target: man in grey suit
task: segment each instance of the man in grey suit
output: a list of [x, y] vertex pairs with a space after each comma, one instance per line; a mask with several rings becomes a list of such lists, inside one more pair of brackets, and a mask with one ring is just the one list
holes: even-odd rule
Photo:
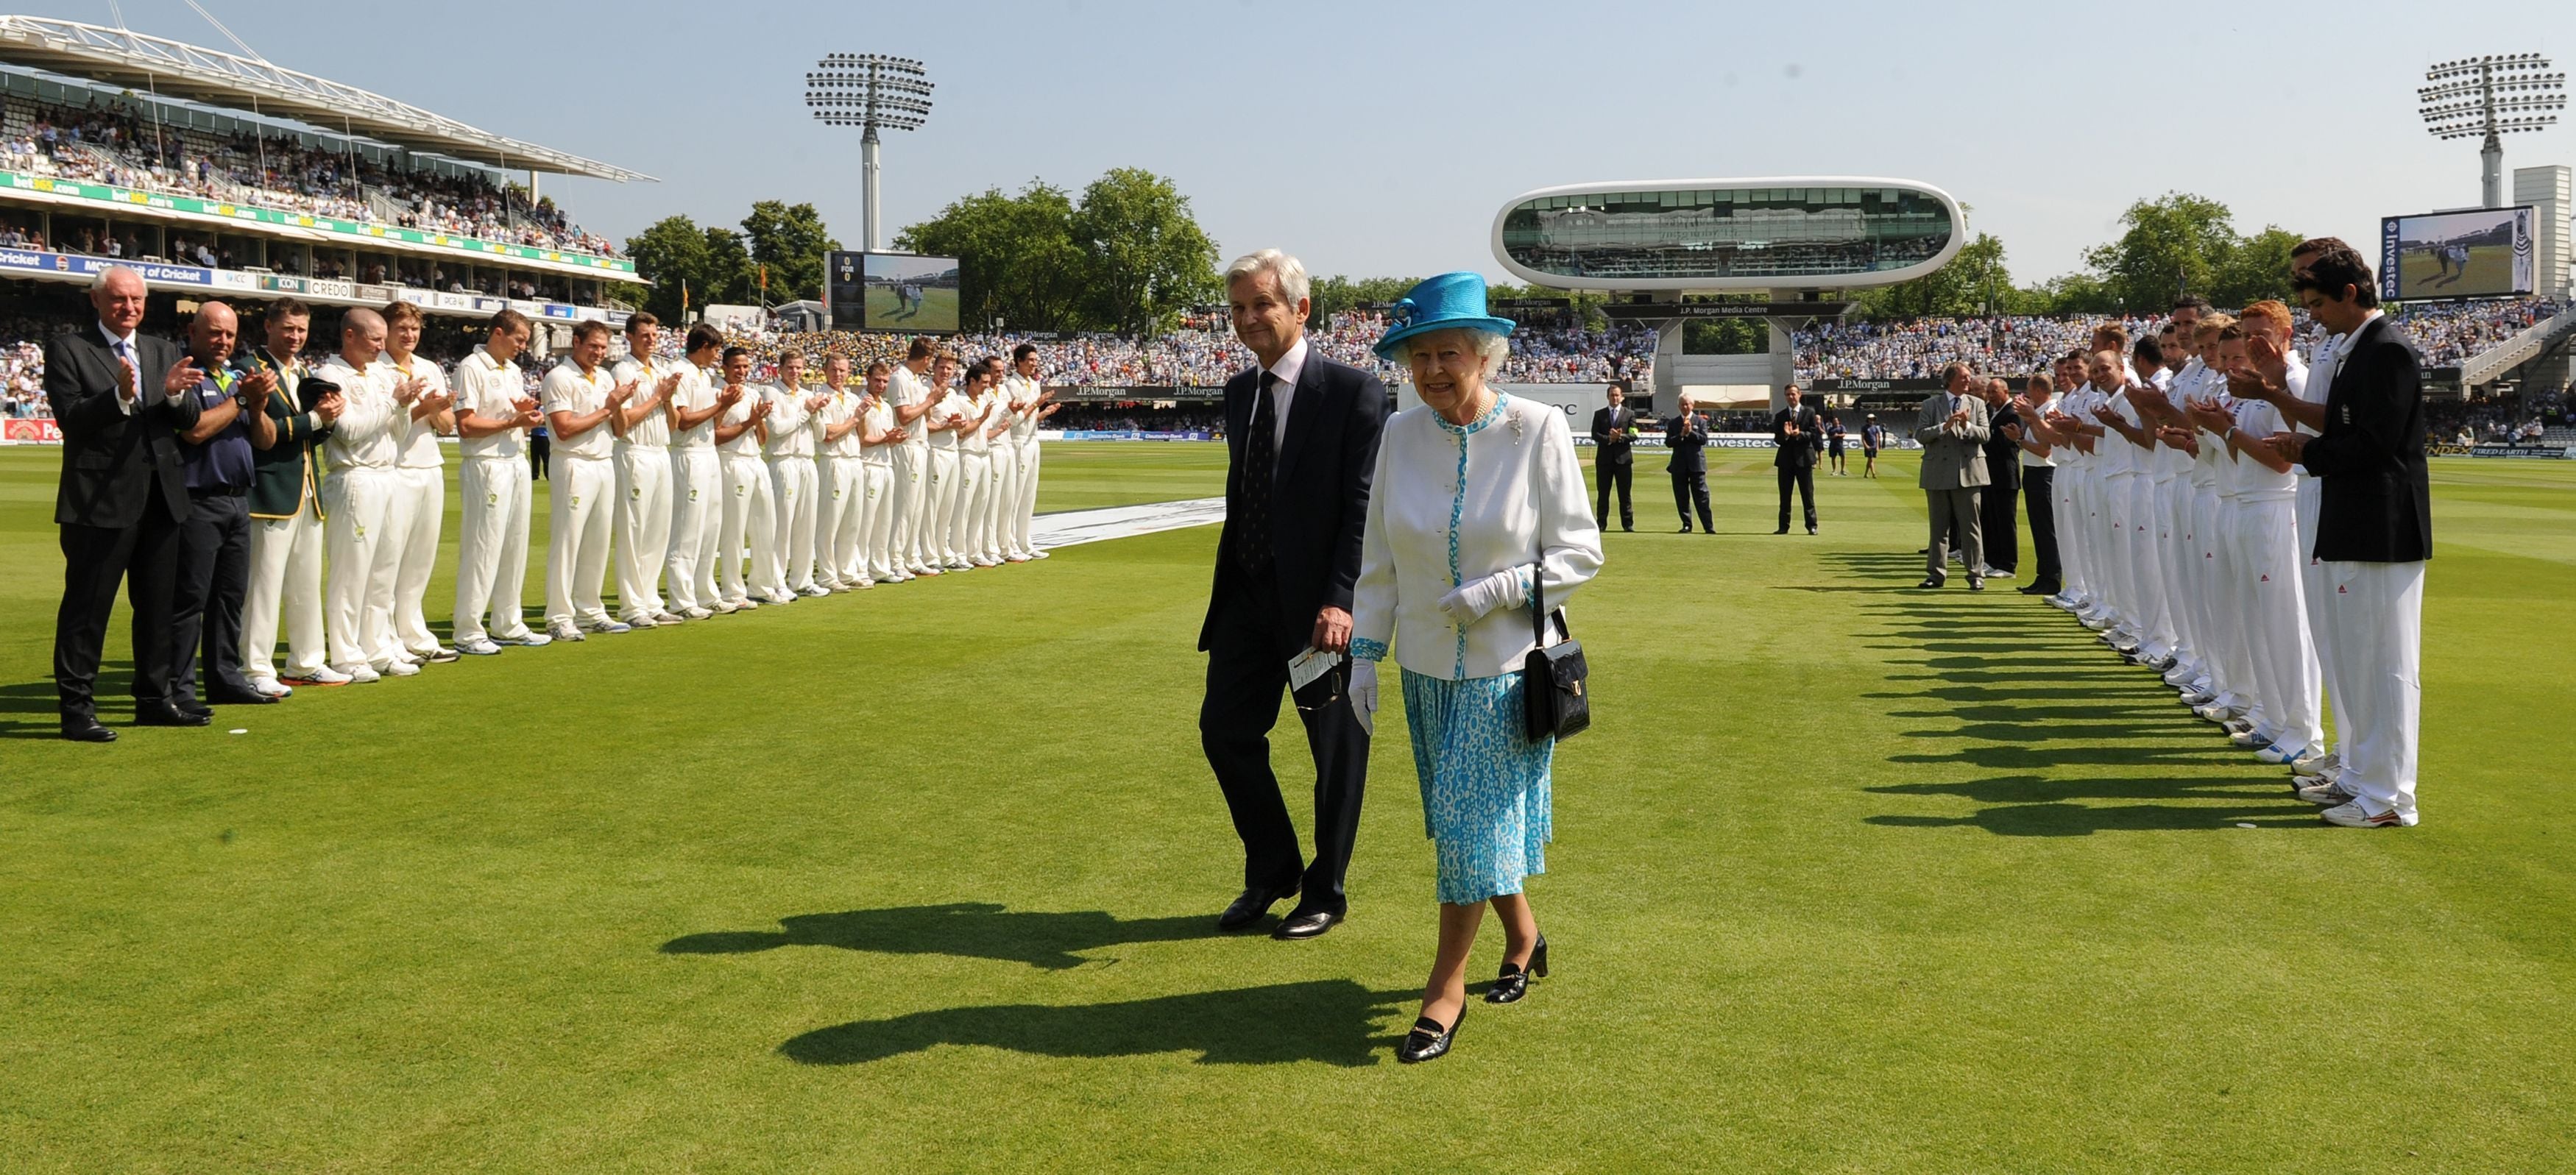
[[1982, 447], [1990, 437], [1985, 403], [1970, 392], [1971, 378], [1966, 364], [1953, 361], [1941, 372], [1947, 391], [1927, 397], [1919, 410], [1915, 437], [1923, 446], [1919, 484], [1926, 493], [1930, 530], [1926, 578], [1918, 587], [1934, 590], [1945, 586], [1948, 551], [1956, 535], [1971, 591], [1983, 591], [1983, 553], [1980, 526], [1981, 488], [1990, 483]]

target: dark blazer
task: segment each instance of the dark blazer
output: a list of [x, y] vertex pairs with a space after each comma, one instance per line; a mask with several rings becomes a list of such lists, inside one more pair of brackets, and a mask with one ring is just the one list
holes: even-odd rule
[[[1771, 431], [1776, 449], [1774, 467], [1811, 468], [1816, 464], [1818, 447], [1821, 443], [1821, 423], [1813, 409], [1803, 405], [1793, 408], [1784, 408], [1773, 414]], [[1789, 436], [1785, 429], [1794, 418], [1799, 432], [1796, 436]]]
[[2325, 428], [2303, 447], [2302, 465], [2322, 482], [2315, 556], [2325, 561], [2412, 562], [2430, 559], [2433, 548], [2420, 361], [2411, 340], [2384, 316], [2365, 324], [2338, 367], [2327, 397]]
[[1597, 410], [1592, 419], [1591, 433], [1596, 447], [1596, 465], [1605, 464], [1616, 466], [1630, 464], [1632, 460], [1632, 444], [1625, 432], [1637, 419], [1634, 411], [1623, 406], [1615, 411], [1606, 406]]
[[1705, 421], [1694, 412], [1667, 421], [1665, 427], [1666, 444], [1669, 451], [1668, 472], [1681, 473], [1705, 473], [1704, 449], [1708, 443], [1709, 437]]
[[[1319, 611], [1326, 606], [1350, 609], [1358, 573], [1368, 497], [1390, 399], [1375, 375], [1328, 359], [1311, 344], [1290, 401], [1285, 439], [1277, 453], [1270, 519], [1283, 659], [1305, 646]], [[1236, 525], [1246, 488], [1242, 483], [1243, 448], [1255, 408], [1258, 368], [1234, 376], [1225, 387], [1228, 519], [1221, 531], [1210, 608], [1198, 641], [1200, 651], [1208, 650], [1218, 598], [1241, 588], [1242, 571], [1235, 557]]]
[[302, 408], [300, 391], [291, 391], [288, 385], [299, 381], [262, 347], [245, 358], [245, 368], [277, 372], [279, 381], [266, 400], [265, 411], [275, 425], [276, 442], [267, 450], [254, 449], [254, 482], [251, 488], [249, 510], [252, 518], [293, 518], [317, 496], [322, 474], [319, 461], [319, 445], [331, 427], [316, 414]]
[[2008, 403], [2000, 408], [1994, 408], [1989, 419], [1989, 435], [1983, 446], [1989, 477], [1988, 486], [2010, 490], [2017, 489], [2021, 486], [2020, 445], [2003, 431], [2006, 425], [2017, 425], [2021, 423], [2015, 410]]
[[94, 320], [77, 331], [52, 337], [46, 344], [43, 385], [64, 440], [55, 522], [102, 528], [127, 528], [139, 523], [147, 509], [165, 509], [174, 522], [184, 521], [191, 511], [177, 435], [194, 424], [201, 410], [196, 395], [182, 396], [174, 406], [160, 389], [185, 352], [172, 341], [136, 334], [137, 397], [130, 417], [118, 405], [116, 368], [119, 362]]

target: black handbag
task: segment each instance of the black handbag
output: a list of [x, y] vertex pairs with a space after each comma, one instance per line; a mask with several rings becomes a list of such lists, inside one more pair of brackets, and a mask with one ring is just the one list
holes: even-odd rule
[[1590, 706], [1586, 683], [1588, 669], [1581, 643], [1572, 638], [1560, 609], [1551, 614], [1562, 639], [1555, 646], [1547, 644], [1547, 622], [1550, 616], [1544, 605], [1543, 566], [1532, 568], [1535, 581], [1530, 607], [1536, 645], [1526, 658], [1522, 672], [1526, 735], [1533, 742], [1552, 737], [1561, 741], [1589, 728]]

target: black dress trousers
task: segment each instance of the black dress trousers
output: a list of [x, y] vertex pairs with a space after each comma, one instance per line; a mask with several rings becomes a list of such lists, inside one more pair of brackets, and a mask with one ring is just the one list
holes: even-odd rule
[[173, 651], [171, 617], [180, 526], [154, 503], [132, 527], [96, 527], [72, 523], [61, 524], [60, 544], [65, 558], [65, 589], [57, 618], [54, 664], [60, 714], [66, 718], [96, 718], [94, 684], [101, 662], [104, 639], [120, 579], [126, 586], [130, 606], [134, 665], [132, 692], [139, 708], [172, 701]]
[[2023, 493], [2036, 564], [2033, 582], [2053, 590], [2062, 587], [2062, 571], [2057, 540], [2054, 529], [2053, 467], [2030, 467], [2023, 470]]
[[247, 588], [249, 523], [246, 491], [197, 491], [192, 498], [190, 519], [181, 526], [172, 617], [173, 699], [183, 701], [196, 697], [201, 665], [206, 696], [241, 696], [251, 689], [241, 670], [241, 615]]
[[1246, 852], [1244, 887], [1283, 888], [1295, 883], [1302, 892], [1296, 911], [1347, 913], [1344, 879], [1353, 848], [1363, 800], [1370, 738], [1338, 684], [1347, 679], [1337, 672], [1311, 683], [1295, 696], [1315, 769], [1315, 857], [1307, 864], [1271, 764], [1270, 739], [1287, 685], [1287, 661], [1302, 649], [1313, 618], [1294, 625], [1284, 614], [1275, 588], [1229, 564], [1222, 572], [1208, 634], [1208, 677], [1199, 723], [1203, 746]]

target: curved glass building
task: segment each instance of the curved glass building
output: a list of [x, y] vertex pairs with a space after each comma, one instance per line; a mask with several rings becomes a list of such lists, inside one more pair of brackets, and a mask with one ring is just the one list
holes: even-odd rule
[[1598, 183], [1545, 188], [1514, 198], [1497, 216], [1493, 231], [1494, 255], [1508, 270], [1526, 281], [1555, 288], [1648, 291], [1708, 291], [1785, 288], [1820, 289], [1882, 286], [1924, 276], [1948, 261], [1964, 243], [1964, 219], [1957, 203], [1941, 189], [1911, 181], [1845, 176]]

